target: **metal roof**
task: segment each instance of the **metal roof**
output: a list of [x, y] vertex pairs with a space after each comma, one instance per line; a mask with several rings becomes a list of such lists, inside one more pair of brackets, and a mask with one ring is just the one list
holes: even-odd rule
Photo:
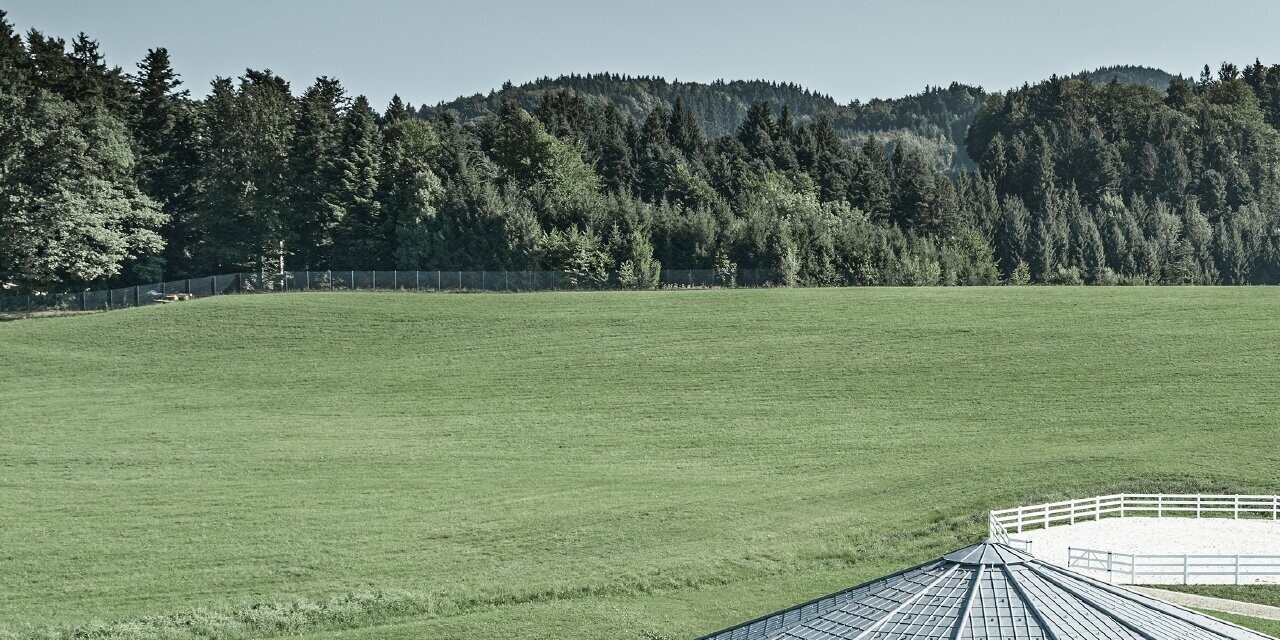
[[1271, 637], [1057, 567], [1001, 543], [989, 541], [960, 549], [933, 561], [705, 636], [699, 640], [882, 640], [905, 639], [968, 640], [996, 639], [1059, 640], [1275, 640]]

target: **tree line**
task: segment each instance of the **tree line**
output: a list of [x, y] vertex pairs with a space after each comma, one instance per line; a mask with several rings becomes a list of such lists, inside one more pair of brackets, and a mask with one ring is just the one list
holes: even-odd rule
[[[1175, 77], [1165, 91], [1114, 81], [1097, 85], [1081, 74], [991, 95], [957, 85], [904, 99], [851, 105], [853, 116], [824, 108], [795, 111], [785, 102], [753, 101], [722, 136], [707, 134], [696, 108], [678, 91], [643, 110], [597, 91], [541, 86], [535, 103], [526, 95], [497, 95], [497, 104], [467, 113], [441, 107], [418, 110], [396, 98], [381, 111], [325, 76], [299, 90], [269, 70], [248, 70], [238, 78], [215, 78], [203, 99], [189, 96], [163, 48], [151, 49], [132, 74], [106, 64], [96, 42], [83, 34], [67, 43], [34, 30], [21, 37], [0, 12], [0, 274], [6, 286], [30, 291], [123, 285], [233, 271], [364, 269], [561, 270], [588, 284], [617, 271], [627, 286], [655, 287], [660, 267], [732, 271], [738, 266], [776, 268], [781, 284], [930, 285], [1017, 283], [1273, 283], [1280, 279], [1280, 66], [1223, 67], [1192, 82]], [[963, 136], [964, 163], [953, 162], [893, 134], [924, 120]], [[638, 80], [606, 75], [579, 78], [582, 87]], [[794, 94], [799, 88], [777, 84], [767, 91]], [[802, 91], [810, 104], [830, 99]], [[865, 123], [857, 132], [843, 117]]]

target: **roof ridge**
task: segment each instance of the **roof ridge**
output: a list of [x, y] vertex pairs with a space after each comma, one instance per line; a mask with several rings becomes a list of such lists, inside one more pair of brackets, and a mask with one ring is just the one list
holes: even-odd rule
[[1067, 584], [1058, 577], [1050, 575], [1032, 562], [1027, 568], [1027, 570], [1062, 590], [1067, 592], [1098, 613], [1111, 619], [1123, 627], [1147, 640], [1160, 640], [1156, 636], [1144, 630], [1124, 619], [1109, 607], [1104, 606], [1094, 598], [1083, 593], [1077, 588]]
[[[1258, 632], [1169, 603], [1141, 594], [1120, 588], [1083, 574], [1067, 571], [1057, 566], [1037, 559], [1033, 564], [1045, 567], [1058, 574], [1078, 580], [1155, 612], [1173, 617], [1222, 638], [1233, 640], [1231, 636], [1219, 630], [1200, 622], [1196, 617], [1205, 618], [1256, 634]], [[1061, 577], [1052, 580], [1061, 587], [1067, 588], [1060, 584]], [[1151, 601], [1158, 602], [1160, 606], [1153, 605]], [[1074, 595], [1075, 590], [1068, 588]], [[1097, 607], [1090, 602], [1090, 606]], [[1190, 614], [1191, 618], [1183, 614]]]
[[780, 617], [808, 606], [843, 595], [895, 579], [903, 576], [914, 571], [923, 571], [943, 564], [944, 560], [940, 558], [935, 559], [904, 569], [895, 573], [879, 577], [842, 590], [823, 595], [792, 606], [769, 613], [713, 632], [700, 637], [695, 640], [713, 640], [717, 637], [737, 629], [746, 627], [775, 618]]
[[974, 575], [970, 589], [960, 614], [952, 628], [951, 640], [959, 640], [963, 633], [963, 630], [971, 615], [973, 605], [979, 594], [983, 577], [986, 570], [985, 566], [979, 565], [974, 571], [977, 573]]

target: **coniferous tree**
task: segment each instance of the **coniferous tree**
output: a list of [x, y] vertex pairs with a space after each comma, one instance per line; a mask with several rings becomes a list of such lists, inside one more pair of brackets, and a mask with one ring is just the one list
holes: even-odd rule
[[668, 133], [669, 140], [673, 147], [682, 152], [686, 158], [695, 159], [701, 155], [703, 140], [701, 131], [693, 113], [686, 109], [683, 98], [677, 97], [672, 108]]
[[190, 269], [191, 247], [195, 240], [194, 219], [200, 185], [200, 124], [177, 73], [172, 69], [168, 52], [165, 48], [150, 49], [138, 66], [138, 73], [132, 78], [137, 96], [137, 114], [132, 126], [134, 144], [137, 151], [136, 174], [139, 188], [162, 207], [169, 221], [161, 232], [166, 241], [162, 260], [165, 277], [174, 278], [196, 275]]
[[6, 12], [0, 8], [0, 96], [12, 96], [25, 91], [27, 83], [30, 82], [30, 59], [21, 37], [16, 31], [13, 24], [8, 21]]
[[393, 231], [384, 217], [381, 204], [377, 199], [381, 165], [379, 154], [382, 137], [376, 122], [377, 117], [364, 96], [358, 96], [343, 116], [340, 154], [336, 165], [338, 176], [334, 200], [342, 214], [334, 229], [335, 261], [352, 268], [369, 269], [390, 263], [391, 246], [388, 241]]
[[268, 71], [247, 70], [237, 85], [228, 79], [216, 79], [210, 95], [204, 102], [205, 161], [202, 179], [206, 185], [199, 209], [197, 225], [201, 241], [195, 249], [201, 273], [223, 272], [235, 269], [274, 272], [281, 268], [286, 254], [286, 225], [291, 197], [288, 159], [295, 119], [294, 106], [287, 82]]
[[677, 155], [670, 142], [668, 123], [670, 119], [662, 107], [658, 106], [651, 112], [641, 128], [636, 155], [638, 162], [636, 192], [644, 200], [650, 202], [661, 202], [666, 196], [669, 188], [675, 178], [676, 166], [678, 162]]
[[287, 226], [290, 263], [302, 269], [314, 269], [329, 266], [348, 266], [331, 262], [335, 231], [345, 215], [342, 164], [344, 126], [343, 117], [351, 103], [339, 81], [322, 77], [306, 90], [298, 101], [290, 152], [290, 172], [293, 182]]
[[932, 206], [934, 202], [936, 186], [933, 175], [921, 156], [915, 153], [895, 153], [892, 221], [904, 230], [918, 226], [935, 232], [939, 224]]

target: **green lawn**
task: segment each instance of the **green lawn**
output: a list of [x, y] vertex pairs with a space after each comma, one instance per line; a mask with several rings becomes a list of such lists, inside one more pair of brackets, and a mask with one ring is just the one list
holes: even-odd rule
[[1270, 635], [1280, 637], [1280, 621], [1245, 616], [1223, 612], [1219, 612], [1207, 610], [1198, 610], [1204, 613], [1211, 615], [1235, 624], [1244, 627]]
[[0, 322], [0, 637], [69, 636], [76, 626], [92, 627], [102, 637], [149, 638], [303, 636], [314, 638], [687, 638], [921, 561], [982, 536], [987, 508], [1113, 491], [1274, 492], [1280, 484], [1280, 290], [1272, 288], [964, 288], [489, 294], [330, 293], [234, 296], [100, 314]]

